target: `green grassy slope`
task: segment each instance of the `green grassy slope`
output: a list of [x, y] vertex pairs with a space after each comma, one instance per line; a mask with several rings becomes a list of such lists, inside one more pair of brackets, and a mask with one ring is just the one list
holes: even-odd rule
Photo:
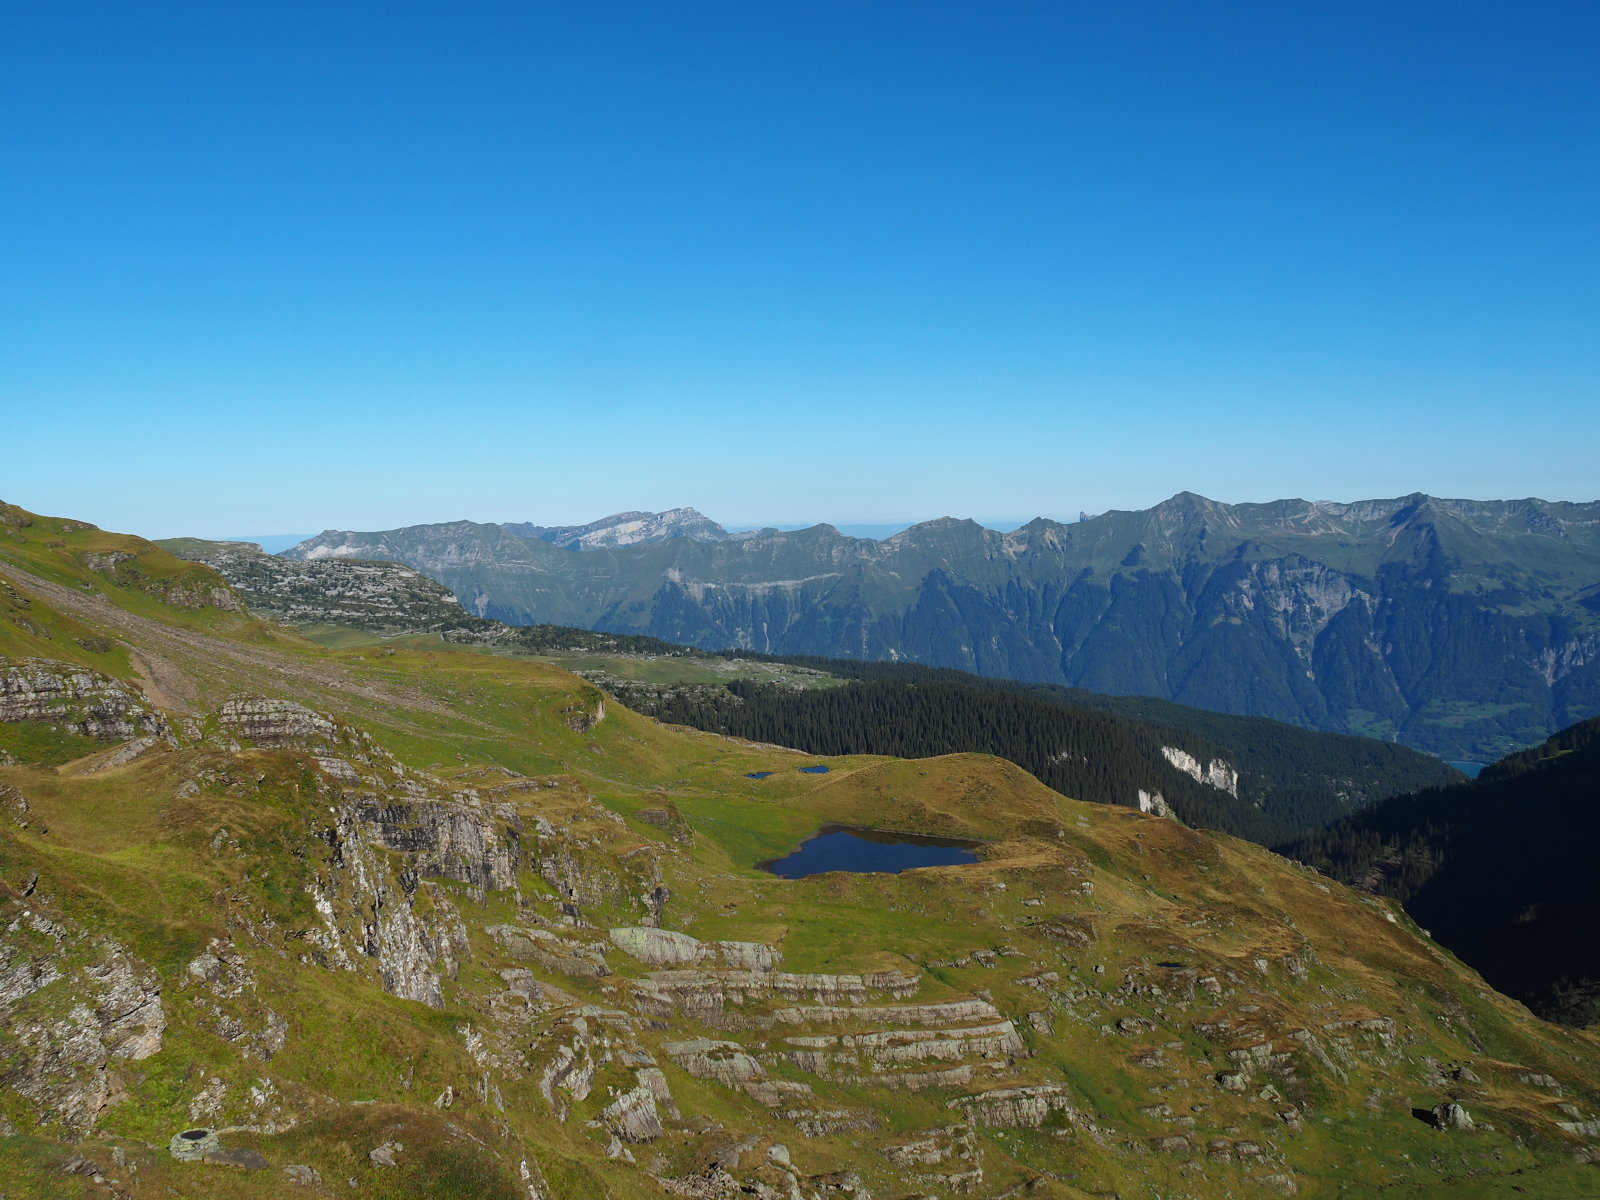
[[[1160, 1196], [1459, 1194], [1595, 1195], [1587, 1121], [1600, 1099], [1600, 1049], [1589, 1035], [1540, 1024], [1418, 933], [1401, 913], [1249, 845], [1127, 810], [1068, 800], [1004, 760], [965, 754], [917, 761], [847, 755], [808, 775], [813, 756], [657, 725], [557, 667], [509, 657], [370, 647], [330, 651], [226, 609], [196, 615], [116, 578], [82, 591], [74, 546], [0, 543], [0, 577], [28, 597], [32, 624], [125, 644], [130, 680], [170, 724], [170, 737], [115, 743], [73, 760], [0, 766], [0, 1117], [0, 1169], [9, 1196], [105, 1195], [96, 1173], [123, 1195], [653, 1197], [664, 1194]], [[982, 861], [966, 867], [783, 881], [753, 868], [829, 821], [981, 838]], [[191, 1126], [214, 1130], [239, 1166], [176, 1160], [168, 1139]], [[1441, 1132], [1414, 1115], [1452, 1101], [1470, 1111], [1475, 1128]], [[0, 620], [0, 653], [32, 653], [34, 633]], [[640, 926], [689, 935], [650, 942]], [[30, 721], [49, 729], [77, 710]]]
[[1496, 984], [1551, 1018], [1589, 1025], [1600, 1019], [1600, 949], [1591, 935], [1600, 911], [1591, 847], [1600, 828], [1600, 722], [1600, 718], [1577, 724], [1539, 746], [1491, 765], [1474, 781], [1397, 796], [1290, 845], [1284, 850], [1339, 877], [1397, 898], [1442, 940]]

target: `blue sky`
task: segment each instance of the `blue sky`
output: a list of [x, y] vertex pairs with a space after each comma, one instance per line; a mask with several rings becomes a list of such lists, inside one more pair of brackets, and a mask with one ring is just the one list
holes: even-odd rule
[[152, 536], [369, 528], [457, 518], [578, 522], [620, 509], [693, 505], [728, 524], [901, 521], [947, 514], [991, 519], [1145, 506], [1185, 488], [1228, 501], [1434, 494], [1600, 499], [1600, 71], [1600, 5], [1480, 3], [514, 4], [79, 4], [68, 2], [0, 8], [0, 429], [5, 500]]

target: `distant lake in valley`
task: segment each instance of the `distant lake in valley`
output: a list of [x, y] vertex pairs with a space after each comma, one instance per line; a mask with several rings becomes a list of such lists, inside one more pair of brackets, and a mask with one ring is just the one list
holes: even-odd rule
[[896, 873], [919, 867], [960, 865], [977, 862], [976, 841], [828, 825], [786, 857], [757, 864], [758, 868], [790, 880], [833, 871], [860, 873]]

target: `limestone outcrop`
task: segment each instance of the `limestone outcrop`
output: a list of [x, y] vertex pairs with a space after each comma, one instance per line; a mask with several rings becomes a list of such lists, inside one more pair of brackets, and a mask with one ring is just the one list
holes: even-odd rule
[[711, 1079], [728, 1086], [737, 1086], [767, 1078], [767, 1072], [756, 1058], [745, 1051], [741, 1045], [735, 1042], [704, 1039], [689, 1040], [665, 1043], [663, 1049], [678, 1066], [697, 1078]]
[[600, 978], [610, 975], [611, 969], [605, 960], [605, 947], [603, 943], [584, 942], [562, 937], [550, 931], [532, 927], [497, 925], [485, 929], [510, 959], [517, 962], [532, 963], [563, 975]]
[[638, 961], [654, 966], [715, 965], [755, 972], [773, 971], [782, 957], [779, 951], [762, 943], [729, 941], [702, 942], [686, 934], [650, 927], [620, 927], [608, 931], [612, 943]]
[[172, 741], [172, 731], [165, 718], [133, 687], [109, 676], [77, 665], [51, 659], [0, 659], [0, 722], [39, 722], [102, 741], [119, 741], [150, 736]]
[[656, 1097], [650, 1088], [642, 1085], [624, 1093], [603, 1110], [598, 1120], [621, 1140], [633, 1143], [646, 1143], [661, 1137], [664, 1131], [656, 1105]]
[[333, 720], [297, 702], [263, 697], [245, 697], [227, 701], [218, 712], [218, 720], [225, 729], [264, 748], [303, 748], [340, 742], [339, 727]]
[[118, 1062], [148, 1059], [162, 1048], [167, 1021], [159, 976], [112, 939], [95, 934], [62, 917], [52, 916], [19, 899], [4, 906], [6, 922], [0, 940], [0, 1027], [15, 1050], [4, 1070], [4, 1082], [31, 1104], [42, 1127], [54, 1126], [76, 1138], [92, 1131], [104, 1110], [119, 1097]]
[[420, 876], [452, 879], [481, 890], [514, 889], [521, 860], [522, 823], [513, 806], [476, 803], [476, 795], [453, 801], [398, 800], [362, 797], [350, 804], [351, 819], [360, 823], [374, 843], [410, 856], [411, 869]]
[[961, 1113], [972, 1123], [991, 1128], [1040, 1128], [1056, 1113], [1070, 1120], [1080, 1115], [1073, 1098], [1065, 1085], [1043, 1085], [999, 1088], [950, 1100], [948, 1106]]
[[1172, 766], [1190, 776], [1198, 782], [1208, 785], [1237, 798], [1239, 783], [1239, 771], [1230, 763], [1218, 757], [1205, 762], [1181, 748], [1162, 745], [1161, 754]]
[[454, 904], [439, 888], [421, 878], [403, 862], [391, 862], [370, 827], [351, 806], [337, 811], [335, 824], [323, 833], [334, 854], [311, 893], [323, 927], [310, 933], [307, 939], [325, 966], [360, 971], [363, 960], [374, 963], [385, 991], [435, 1007], [442, 1007], [441, 975], [452, 978], [468, 946], [466, 929]]

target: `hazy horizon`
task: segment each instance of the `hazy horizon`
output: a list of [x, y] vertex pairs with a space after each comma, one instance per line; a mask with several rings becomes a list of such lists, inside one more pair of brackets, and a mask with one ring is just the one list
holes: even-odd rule
[[[1034, 520], [1042, 518], [1066, 525], [1097, 516], [1114, 509], [1095, 511], [1081, 510], [1073, 514], [1038, 513], [1027, 517], [982, 517], [950, 512], [897, 521], [882, 522], [823, 519], [804, 521], [775, 521], [758, 523], [720, 520], [717, 515], [690, 505], [679, 505], [672, 508], [694, 508], [732, 533], [770, 528], [786, 532], [802, 530], [826, 523], [847, 535], [860, 538], [881, 539], [922, 523], [945, 518], [974, 521], [985, 528], [1009, 533]], [[189, 536], [221, 541], [255, 542], [273, 553], [335, 528], [356, 532], [370, 532], [409, 527], [397, 524], [381, 524], [363, 528], [334, 526], [298, 533], [246, 534], [197, 533], [190, 531], [149, 534], [138, 530], [126, 530], [154, 540]], [[457, 520], [470, 520], [482, 524], [506, 524], [525, 523], [552, 526], [579, 526], [627, 512], [644, 510], [617, 509], [612, 512], [573, 522], [541, 521], [535, 518], [484, 518], [449, 517], [410, 523], [414, 525], [442, 524]], [[1584, 503], [1600, 501], [1600, 488], [1595, 495], [1575, 500], [1553, 499], [1549, 497], [1499, 496], [1445, 497], [1441, 499], [1492, 501], [1533, 499], [1555, 503]], [[1416, 491], [1390, 496], [1355, 497], [1336, 499], [1321, 498], [1309, 502], [1334, 504], [1403, 499]], [[1303, 497], [1273, 497], [1269, 499], [1217, 502], [1233, 505], [1307, 499]]]

